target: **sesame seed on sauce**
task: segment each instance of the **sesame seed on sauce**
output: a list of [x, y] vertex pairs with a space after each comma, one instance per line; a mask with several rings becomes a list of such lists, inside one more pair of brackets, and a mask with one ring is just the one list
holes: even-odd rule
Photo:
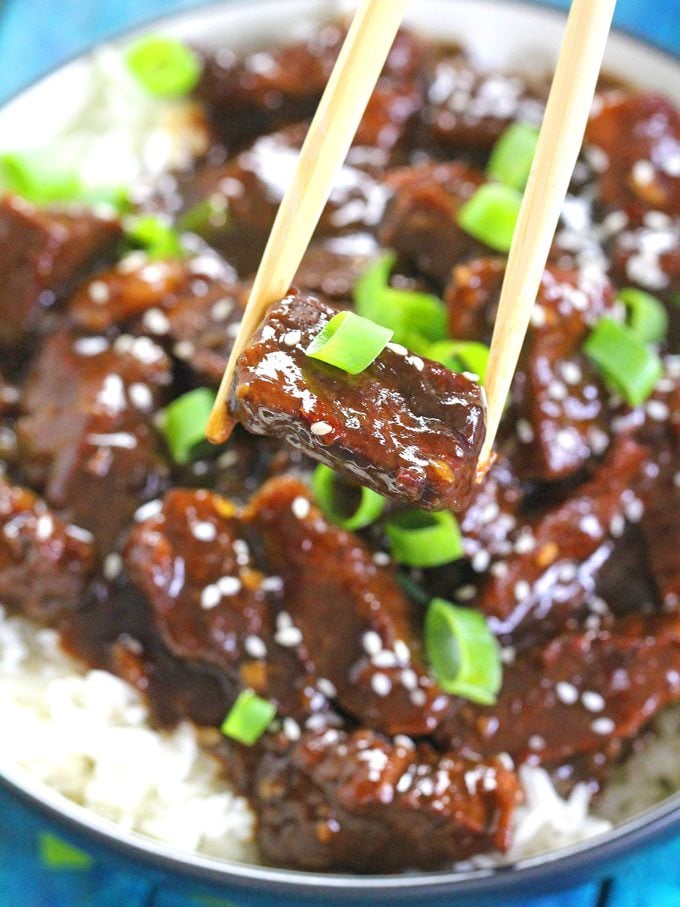
[[371, 678], [371, 686], [375, 694], [381, 697], [387, 696], [390, 692], [392, 688], [392, 683], [390, 679], [387, 675], [377, 671]]
[[332, 428], [327, 422], [319, 421], [312, 424], [310, 428], [311, 433], [316, 436], [322, 437], [332, 432]]
[[545, 739], [539, 735], [532, 735], [528, 741], [528, 747], [534, 751], [539, 751], [545, 748], [546, 744]]
[[373, 554], [373, 560], [376, 565], [381, 566], [385, 566], [389, 565], [390, 561], [389, 555], [386, 552], [378, 551]]
[[258, 636], [254, 634], [249, 634], [244, 641], [244, 647], [247, 654], [254, 658], [259, 659], [265, 658], [267, 653], [266, 643]]
[[159, 336], [167, 334], [171, 326], [170, 322], [166, 315], [158, 308], [151, 308], [145, 313], [142, 321], [144, 328], [154, 335]]
[[615, 724], [612, 719], [605, 717], [600, 717], [591, 722], [590, 728], [595, 734], [602, 735], [607, 735], [613, 733], [615, 729]]
[[531, 592], [531, 586], [526, 580], [519, 580], [514, 587], [514, 594], [516, 601], [521, 602], [530, 596]]
[[555, 686], [555, 692], [557, 697], [563, 704], [570, 705], [575, 704], [579, 698], [579, 694], [577, 688], [571, 683], [564, 681], [559, 681]]
[[534, 431], [530, 423], [525, 419], [518, 419], [516, 422], [516, 429], [517, 435], [520, 441], [525, 444], [531, 444], [534, 440]]
[[427, 698], [425, 691], [421, 689], [416, 689], [411, 692], [409, 697], [412, 704], [417, 707], [421, 707], [425, 705]]
[[260, 585], [261, 590], [267, 592], [281, 592], [284, 588], [284, 582], [282, 577], [276, 576], [270, 576], [263, 579]]
[[191, 532], [194, 538], [200, 541], [211, 542], [217, 537], [217, 529], [215, 525], [207, 521], [199, 521], [191, 525]]
[[282, 725], [283, 735], [291, 742], [297, 742], [301, 736], [301, 730], [299, 725], [292, 717], [284, 717]]
[[242, 584], [239, 578], [231, 576], [225, 576], [218, 579], [216, 584], [222, 596], [226, 597], [236, 595], [242, 589]]
[[206, 610], [210, 610], [218, 606], [222, 598], [220, 590], [217, 585], [211, 584], [203, 588], [200, 598], [200, 604], [202, 609]]
[[455, 591], [455, 597], [461, 601], [470, 601], [476, 596], [476, 586], [469, 584], [457, 588]]
[[652, 184], [655, 179], [655, 169], [653, 164], [648, 160], [643, 159], [635, 162], [632, 168], [631, 173], [632, 178], [635, 183], [640, 186], [647, 186]]
[[157, 499], [146, 503], [136, 510], [134, 517], [136, 522], [141, 522], [154, 517], [160, 514], [162, 510], [162, 502]]
[[105, 579], [110, 581], [115, 579], [121, 573], [123, 566], [122, 556], [115, 552], [110, 552], [105, 558], [103, 564], [103, 572]]
[[323, 677], [319, 677], [316, 684], [318, 690], [325, 696], [330, 699], [337, 697], [337, 690], [334, 684], [328, 679]]
[[153, 407], [153, 395], [148, 385], [140, 382], [136, 382], [129, 386], [128, 394], [131, 402], [137, 409], [143, 412], [149, 412]]
[[303, 635], [299, 628], [291, 626], [280, 628], [275, 635], [275, 641], [281, 646], [285, 648], [292, 648], [303, 642]]
[[88, 294], [91, 300], [97, 305], [105, 305], [110, 299], [110, 292], [109, 288], [105, 282], [100, 280], [95, 280], [90, 283], [88, 290]]
[[610, 522], [609, 529], [610, 533], [614, 538], [618, 538], [622, 536], [625, 530], [625, 519], [622, 514], [614, 514]]
[[387, 349], [391, 350], [391, 351], [400, 356], [407, 356], [408, 352], [407, 348], [398, 343], [390, 342], [387, 345]]
[[86, 357], [94, 357], [108, 350], [110, 346], [109, 341], [104, 337], [92, 336], [94, 337], [86, 337], [77, 339], [73, 344], [73, 349], [76, 354]]
[[602, 711], [606, 704], [604, 699], [600, 694], [595, 691], [584, 691], [581, 695], [581, 701], [584, 707], [588, 711], [596, 713]]
[[652, 419], [659, 422], [666, 421], [670, 416], [670, 410], [667, 404], [662, 401], [656, 400], [649, 400], [645, 407], [647, 415]]
[[293, 515], [298, 519], [305, 519], [309, 514], [311, 505], [308, 499], [299, 495], [292, 501], [291, 508]]
[[362, 639], [362, 646], [364, 650], [370, 657], [382, 650], [382, 640], [377, 632], [370, 630], [364, 633]]
[[293, 330], [286, 333], [283, 339], [284, 343], [288, 346], [293, 347], [301, 342], [302, 336], [301, 332], [298, 330]]
[[471, 564], [473, 570], [478, 573], [482, 573], [488, 569], [491, 558], [489, 552], [484, 549], [481, 549], [476, 552], [472, 559]]
[[563, 378], [566, 383], [573, 386], [579, 383], [582, 379], [582, 372], [577, 363], [568, 360], [560, 363], [560, 370]]
[[399, 677], [401, 685], [407, 690], [412, 691], [417, 689], [418, 683], [418, 678], [416, 672], [409, 668], [401, 671]]

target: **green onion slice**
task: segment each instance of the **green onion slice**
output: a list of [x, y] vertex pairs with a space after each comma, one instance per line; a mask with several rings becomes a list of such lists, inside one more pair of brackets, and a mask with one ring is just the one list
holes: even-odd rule
[[205, 428], [215, 400], [215, 393], [211, 388], [202, 387], [189, 392], [170, 403], [163, 412], [162, 430], [174, 461], [181, 465], [190, 462], [200, 454], [203, 443], [207, 444], [205, 437]]
[[172, 227], [159, 218], [152, 215], [145, 215], [140, 217], [129, 218], [125, 225], [125, 233], [128, 243], [134, 248], [143, 249], [151, 259], [175, 258], [183, 256], [184, 250], [176, 233]]
[[348, 531], [355, 531], [366, 527], [379, 518], [387, 504], [383, 496], [370, 489], [346, 481], [325, 464], [319, 464], [312, 475], [312, 486], [317, 503], [330, 522]]
[[649, 397], [662, 374], [663, 368], [659, 357], [628, 327], [608, 318], [603, 318], [597, 324], [584, 343], [584, 352], [597, 367], [612, 390], [620, 395], [632, 406], [639, 406]]
[[426, 614], [424, 635], [426, 655], [439, 684], [446, 692], [463, 697], [482, 705], [493, 705], [502, 682], [502, 668], [499, 644], [491, 632], [483, 615], [472, 609], [457, 606], [441, 598], [434, 598], [430, 603]]
[[89, 854], [57, 836], [49, 832], [39, 832], [38, 845], [40, 861], [42, 865], [51, 869], [64, 870], [87, 870], [93, 865], [93, 859]]
[[488, 364], [489, 348], [484, 344], [474, 341], [441, 341], [430, 346], [426, 354], [429, 358], [446, 366], [456, 372], [469, 372], [478, 375], [481, 384], [484, 381]]
[[179, 96], [188, 94], [196, 85], [200, 77], [202, 67], [199, 57], [185, 45], [177, 40], [159, 35], [149, 35], [134, 42], [126, 51], [125, 58], [130, 71], [148, 93], [157, 96]]
[[349, 374], [356, 375], [368, 368], [382, 352], [393, 336], [392, 331], [366, 318], [349, 311], [342, 311], [332, 317], [306, 349], [306, 355], [341, 369]]
[[441, 300], [429, 293], [389, 287], [390, 274], [396, 261], [395, 253], [389, 252], [375, 261], [359, 278], [354, 287], [354, 297], [358, 314], [393, 331], [393, 340], [418, 353], [424, 352], [423, 348], [427, 343], [445, 339], [447, 335], [447, 311]]
[[496, 143], [491, 153], [487, 168], [489, 177], [520, 191], [524, 190], [533, 160], [538, 140], [539, 128], [530, 124], [518, 122], [511, 125], [505, 130]]
[[229, 203], [226, 196], [218, 192], [206, 197], [185, 212], [178, 220], [178, 226], [180, 230], [194, 233], [201, 235], [213, 230], [228, 229], [229, 225]]
[[449, 511], [444, 511], [432, 513], [414, 509], [404, 511], [393, 516], [386, 525], [385, 530], [391, 544], [391, 554], [398, 563], [417, 568], [427, 568], [442, 565], [458, 559], [463, 556], [462, 540], [459, 526], [454, 516]]
[[241, 691], [220, 729], [223, 734], [245, 745], [252, 746], [262, 735], [267, 729], [276, 715], [276, 705], [258, 696], [251, 689]]
[[628, 311], [628, 323], [632, 331], [644, 341], [651, 343], [659, 342], [666, 336], [668, 328], [668, 315], [662, 302], [651, 294], [635, 288], [625, 288], [619, 292], [617, 298], [623, 302]]
[[522, 199], [521, 193], [508, 186], [492, 183], [481, 186], [475, 193], [458, 211], [458, 224], [465, 232], [497, 251], [505, 252], [509, 251]]

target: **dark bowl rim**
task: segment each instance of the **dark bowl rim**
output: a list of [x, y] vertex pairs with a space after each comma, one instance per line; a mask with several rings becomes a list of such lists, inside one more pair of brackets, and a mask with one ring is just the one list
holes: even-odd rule
[[[69, 815], [70, 809], [87, 811], [65, 799], [64, 806], [50, 802], [4, 775], [0, 768], [0, 787], [34, 812], [50, 820], [72, 839], [87, 845], [95, 844], [144, 867], [183, 878], [280, 895], [293, 895], [306, 899], [322, 894], [332, 900], [349, 897], [372, 901], [417, 896], [509, 894], [525, 887], [535, 894], [556, 889], [562, 882], [572, 887], [590, 870], [622, 859], [634, 849], [652, 843], [660, 843], [680, 829], [680, 791], [606, 832], [589, 839], [510, 864], [460, 871], [445, 870], [394, 875], [368, 875], [330, 874], [273, 868], [183, 852], [139, 834], [117, 830], [114, 823], [92, 814], [104, 827], [95, 827], [80, 817]], [[263, 4], [272, 0], [203, 0], [189, 9], [144, 18], [135, 24], [90, 42], [43, 73], [28, 81], [0, 102], [0, 111], [62, 69], [86, 57], [99, 47], [156, 27], [179, 24], [209, 10], [244, 5]], [[641, 38], [629, 29], [616, 26], [611, 32], [675, 65], [680, 65], [680, 56], [648, 38]], [[537, 9], [564, 20], [567, 12], [550, 0], [482, 0], [522, 8]], [[55, 801], [62, 796], [53, 791]]]

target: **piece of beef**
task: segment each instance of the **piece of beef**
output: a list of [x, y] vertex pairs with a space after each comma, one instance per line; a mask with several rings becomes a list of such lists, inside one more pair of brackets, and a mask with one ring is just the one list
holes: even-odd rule
[[427, 509], [461, 509], [472, 491], [484, 432], [484, 403], [479, 385], [441, 365], [410, 354], [403, 347], [388, 346], [366, 370], [355, 376], [306, 356], [304, 351], [337, 311], [328, 302], [295, 293], [271, 306], [262, 324], [238, 360], [229, 414], [255, 433], [278, 437], [377, 491]]
[[424, 669], [415, 617], [391, 570], [376, 564], [369, 549], [355, 536], [330, 525], [313, 503], [307, 488], [296, 479], [284, 477], [269, 481], [252, 500], [248, 516], [261, 538], [267, 563], [283, 578], [285, 607], [304, 644], [316, 673], [331, 681], [341, 707], [360, 722], [390, 733], [426, 734], [435, 727], [449, 700], [433, 682]]
[[70, 520], [95, 534], [98, 552], [107, 553], [142, 501], [155, 497], [165, 484], [166, 470], [158, 451], [157, 436], [150, 423], [171, 378], [169, 361], [163, 351], [148, 338], [122, 335], [111, 345], [102, 337], [77, 338], [65, 330], [51, 336], [40, 350], [23, 389], [21, 405], [24, 413], [17, 424], [22, 456], [22, 469], [32, 482], [43, 488], [46, 499]]
[[[183, 181], [180, 188], [184, 201], [183, 214], [180, 223], [197, 233], [234, 265], [241, 276], [246, 277], [254, 273], [260, 261], [280, 203], [292, 177], [306, 130], [305, 125], [290, 127], [280, 132], [261, 137], [234, 159], [222, 165], [206, 164]], [[352, 233], [375, 226], [381, 217], [388, 191], [368, 170], [347, 163], [340, 170], [317, 230], [317, 236]]]
[[42, 312], [66, 292], [82, 275], [87, 268], [113, 250], [120, 236], [120, 225], [116, 220], [104, 218], [85, 210], [41, 210], [17, 196], [6, 196], [0, 200], [0, 274], [3, 280], [0, 295], [0, 345], [10, 347], [20, 345], [35, 326]]
[[91, 533], [62, 521], [30, 490], [12, 485], [0, 478], [0, 601], [10, 609], [21, 612], [33, 619], [50, 623], [66, 610], [73, 610], [79, 606], [85, 589], [95, 570], [95, 557]]
[[348, 162], [357, 164], [366, 163], [384, 167], [402, 162], [410, 145], [411, 127], [415, 117], [422, 107], [423, 95], [418, 83], [407, 83], [399, 86], [378, 84], [371, 97], [355, 137], [353, 145], [348, 157]]
[[416, 267], [419, 271], [442, 287], [448, 282], [453, 266], [467, 259], [484, 254], [485, 247], [458, 226], [457, 218], [459, 209], [485, 181], [480, 172], [462, 163], [427, 163], [392, 171], [386, 184], [394, 193], [387, 207], [378, 235], [382, 244], [395, 250], [403, 261]]
[[677, 616], [646, 618], [631, 616], [618, 621], [611, 629], [567, 633], [551, 641], [543, 648], [528, 651], [504, 671], [503, 684], [496, 705], [490, 708], [480, 708], [466, 703], [439, 728], [437, 739], [440, 745], [472, 758], [484, 758], [500, 752], [508, 752], [515, 760], [557, 765], [578, 755], [598, 754], [600, 760], [613, 761], [621, 752], [622, 743], [636, 734], [667, 704], [680, 698], [680, 622]]
[[510, 843], [512, 817], [519, 798], [519, 783], [504, 759], [467, 760], [453, 753], [439, 754], [424, 742], [415, 747], [408, 737], [390, 740], [366, 729], [350, 734], [331, 729], [319, 734], [307, 734], [288, 751], [267, 753], [258, 765], [253, 792], [259, 819], [257, 837], [265, 861], [278, 865], [317, 871], [329, 870], [374, 873], [436, 868], [487, 850], [506, 850]]
[[455, 266], [444, 294], [444, 300], [447, 306], [450, 335], [458, 340], [474, 340], [486, 343], [490, 342], [498, 302], [505, 273], [506, 261], [500, 258], [481, 258]]
[[[635, 284], [650, 292], [666, 294], [680, 292], [680, 218], [673, 219], [659, 212], [649, 212], [643, 217], [642, 224], [634, 225], [618, 234], [614, 240], [612, 251], [614, 279], [621, 285]], [[673, 337], [673, 320], [675, 316], [675, 346], [676, 350], [680, 331], [677, 325], [678, 307], [670, 303], [669, 312]]]
[[373, 237], [368, 234], [359, 234], [355, 236], [334, 238], [312, 244], [304, 256], [294, 280], [294, 285], [304, 293], [320, 296], [340, 304], [349, 302], [352, 298], [352, 291], [361, 274], [371, 265], [380, 251]]
[[169, 649], [180, 659], [217, 668], [235, 691], [248, 687], [276, 703], [279, 714], [305, 719], [328, 709], [326, 697], [314, 688], [315, 678], [310, 676], [304, 650], [280, 633], [283, 584], [280, 577], [267, 577], [253, 560], [247, 540], [248, 527], [244, 525], [230, 502], [209, 492], [174, 489], [165, 496], [160, 511], [133, 528], [124, 553], [124, 562], [134, 584], [144, 593], [153, 610], [155, 624]]
[[600, 94], [595, 113], [591, 116], [586, 133], [586, 142], [598, 148], [608, 156], [607, 168], [600, 175], [599, 187], [601, 199], [605, 205], [623, 210], [632, 217], [640, 217], [647, 211], [660, 211], [670, 215], [680, 216], [680, 176], [677, 169], [677, 162], [680, 156], [680, 114], [670, 101], [661, 95], [652, 93], [628, 93], [619, 90]]
[[512, 553], [499, 562], [503, 567], [494, 566], [479, 590], [475, 605], [488, 616], [491, 628], [499, 635], [512, 635], [514, 640], [544, 639], [562, 628], [583, 609], [588, 595], [593, 593], [595, 575], [611, 551], [611, 539], [621, 536], [625, 527], [625, 495], [640, 477], [647, 450], [623, 435], [616, 441], [607, 457], [591, 480], [574, 490], [565, 501], [519, 522], [512, 536]]
[[462, 53], [458, 52], [435, 59], [427, 76], [429, 82], [426, 94], [427, 105], [423, 112], [423, 118], [435, 143], [449, 154], [463, 151], [477, 154], [488, 153], [506, 128], [515, 120], [539, 125], [544, 111], [544, 99], [522, 76], [495, 72], [485, 73], [475, 70]]

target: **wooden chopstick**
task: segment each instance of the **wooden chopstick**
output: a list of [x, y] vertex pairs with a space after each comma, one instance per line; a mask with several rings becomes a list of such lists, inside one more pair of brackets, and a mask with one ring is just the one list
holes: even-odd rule
[[242, 318], [206, 431], [208, 439], [219, 444], [228, 438], [233, 426], [227, 412], [227, 400], [237, 359], [271, 303], [286, 297], [331, 192], [335, 175], [345, 159], [402, 20], [406, 0], [363, 0], [356, 13], [301, 151], [293, 179], [282, 200]]
[[492, 338], [485, 384], [488, 404], [486, 435], [480, 461], [480, 474], [490, 465], [493, 444], [513, 378], [561, 211], [583, 139], [615, 7], [616, 0], [573, 0], [532, 167], [523, 199], [510, 251]]

